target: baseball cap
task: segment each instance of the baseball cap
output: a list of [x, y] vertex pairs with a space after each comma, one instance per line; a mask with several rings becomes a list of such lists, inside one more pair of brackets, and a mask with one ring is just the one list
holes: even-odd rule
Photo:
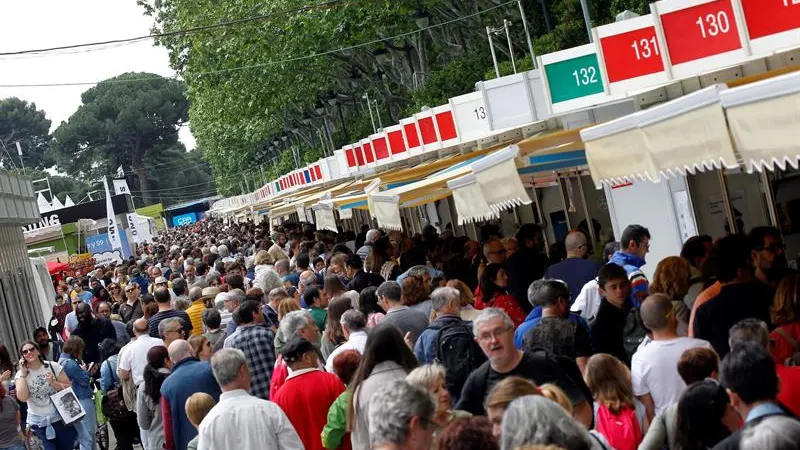
[[155, 284], [164, 284], [168, 283], [167, 279], [165, 277], [161, 276], [155, 279]]

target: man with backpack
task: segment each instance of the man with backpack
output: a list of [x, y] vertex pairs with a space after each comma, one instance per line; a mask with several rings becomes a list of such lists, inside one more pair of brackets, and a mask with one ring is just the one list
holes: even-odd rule
[[415, 345], [414, 351], [415, 355], [421, 364], [439, 363], [446, 369], [446, 385], [455, 403], [460, 396], [463, 385], [470, 373], [487, 360], [474, 338], [471, 323], [460, 318], [460, 294], [457, 289], [450, 287], [442, 287], [433, 291], [431, 295], [432, 308], [436, 313], [436, 319], [422, 332]]

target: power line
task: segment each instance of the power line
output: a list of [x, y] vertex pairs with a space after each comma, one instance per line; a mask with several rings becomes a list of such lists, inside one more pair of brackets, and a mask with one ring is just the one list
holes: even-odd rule
[[156, 33], [129, 38], [115, 39], [88, 43], [67, 45], [37, 49], [32, 49], [7, 52], [0, 52], [0, 57], [5, 56], [13, 56], [29, 54], [40, 54], [68, 50], [87, 48], [115, 44], [135, 43], [139, 41], [188, 34], [211, 30], [256, 21], [262, 20], [281, 15], [308, 11], [316, 9], [325, 9], [331, 6], [338, 6], [356, 2], [341, 0], [334, 0], [328, 2], [312, 5], [308, 5], [291, 9], [287, 9], [266, 14], [228, 21], [210, 25], [206, 25], [160, 33]]
[[[506, 6], [516, 2], [518, 0], [513, 0], [493, 6], [477, 12], [415, 30], [388, 37], [377, 39], [371, 41], [318, 53], [293, 57], [275, 61], [209, 71], [193, 74], [192, 77], [198, 77], [238, 71], [263, 68], [283, 64], [301, 61], [362, 48], [405, 37], [429, 30], [441, 27], [469, 19]], [[89, 81], [87, 82], [65, 82], [30, 84], [2, 84], [0, 88], [32, 88], [82, 86], [96, 85], [101, 81]], [[105, 80], [102, 82], [126, 83], [157, 80], [164, 78], [177, 79], [178, 75], [167, 77], [147, 77], [113, 80]]]

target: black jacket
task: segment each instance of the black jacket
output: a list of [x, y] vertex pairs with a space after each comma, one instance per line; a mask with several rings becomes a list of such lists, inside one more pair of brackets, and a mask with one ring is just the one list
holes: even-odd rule
[[377, 287], [385, 281], [381, 276], [377, 274], [364, 272], [363, 270], [359, 270], [347, 286], [347, 290], [353, 290], [360, 293], [364, 289], [368, 287]]

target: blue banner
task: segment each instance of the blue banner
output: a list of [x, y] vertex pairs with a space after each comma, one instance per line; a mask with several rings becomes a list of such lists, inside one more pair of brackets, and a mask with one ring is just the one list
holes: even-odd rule
[[196, 223], [198, 220], [197, 214], [193, 212], [192, 213], [188, 213], [172, 217], [172, 223], [174, 227], [191, 224]]
[[131, 256], [126, 232], [122, 232], [119, 234], [121, 241], [122, 250], [114, 250], [110, 241], [107, 233], [104, 233], [92, 236], [87, 236], [85, 240], [86, 244], [87, 250], [96, 261], [97, 264], [106, 265], [113, 261], [120, 263]]

